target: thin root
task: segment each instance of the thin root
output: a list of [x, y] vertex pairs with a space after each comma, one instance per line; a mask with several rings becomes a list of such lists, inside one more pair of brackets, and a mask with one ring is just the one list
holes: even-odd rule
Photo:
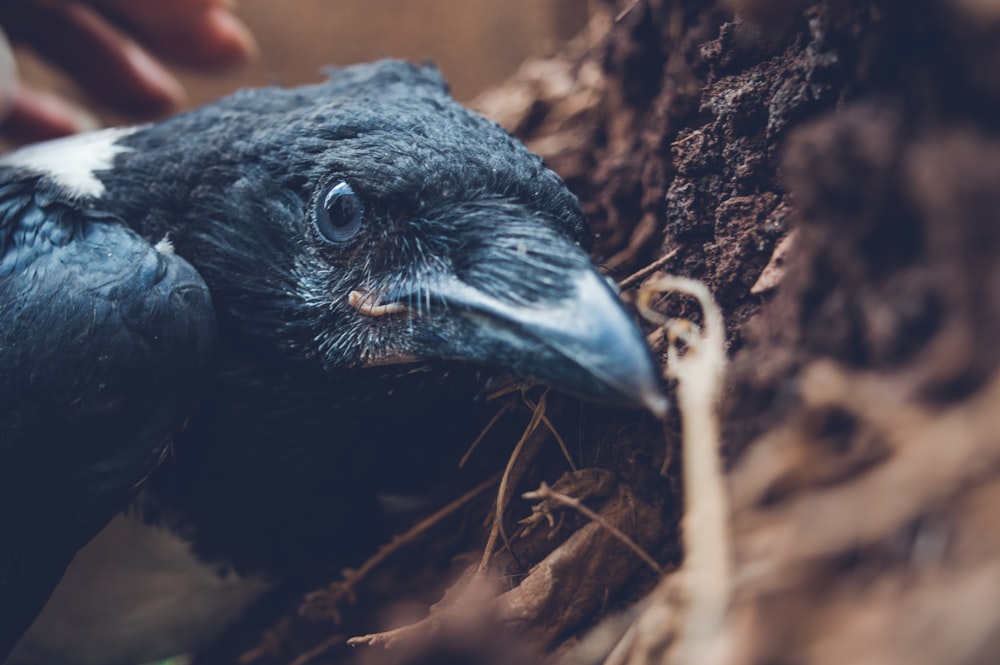
[[[640, 289], [636, 305], [644, 317], [666, 329], [668, 341], [666, 375], [678, 381], [677, 396], [683, 431], [683, 471], [686, 511], [683, 526], [685, 557], [683, 568], [689, 581], [687, 596], [688, 606], [679, 654], [683, 663], [698, 663], [723, 633], [732, 591], [732, 560], [729, 527], [729, 505], [719, 452], [718, 407], [725, 363], [725, 330], [721, 312], [704, 284], [690, 279], [668, 276], [656, 280]], [[705, 324], [703, 330], [689, 321], [670, 319], [651, 308], [653, 298], [666, 291], [685, 293], [697, 298], [702, 308]], [[677, 342], [684, 342], [687, 351], [681, 355]]]
[[547, 483], [542, 482], [537, 490], [522, 494], [523, 498], [533, 501], [551, 501], [575, 509], [589, 519], [607, 530], [638, 556], [658, 574], [662, 575], [664, 571], [655, 559], [623, 532], [600, 515], [589, 508], [577, 499], [553, 490]]
[[465, 452], [459, 462], [458, 467], [463, 468], [479, 445], [486, 436], [496, 425], [502, 417], [504, 415], [513, 408], [514, 401], [507, 401], [498, 410]]
[[485, 574], [488, 567], [498, 539], [502, 539], [516, 562], [517, 558], [510, 546], [509, 539], [503, 527], [504, 512], [507, 502], [507, 490], [512, 470], [525, 444], [531, 435], [537, 429], [543, 418], [548, 390], [541, 397], [530, 421], [511, 454], [501, 479], [497, 494], [496, 509], [491, 530], [478, 571], [479, 574]]
[[618, 288], [622, 291], [627, 290], [638, 284], [644, 279], [653, 273], [662, 268], [672, 260], [679, 252], [679, 248], [675, 248], [669, 252], [650, 264], [638, 270], [622, 280], [618, 284]]
[[[556, 440], [568, 464], [572, 471], [578, 471], [577, 467], [572, 457], [564, 440], [549, 418], [543, 414], [542, 417], [542, 422], [553, 436]], [[539, 405], [532, 401], [524, 395], [522, 395], [523, 402], [533, 411], [537, 410]]]
[[289, 664], [292, 665], [304, 665], [323, 655], [333, 648], [344, 644], [346, 640], [345, 636], [339, 634], [331, 637], [305, 652], [301, 654]]
[[345, 598], [352, 599], [357, 585], [374, 570], [402, 548], [414, 542], [425, 532], [459, 510], [498, 482], [499, 474], [494, 475], [416, 524], [405, 532], [382, 546], [357, 569], [345, 573], [343, 580], [333, 584], [325, 589], [308, 594], [303, 605], [299, 611], [300, 615], [316, 617], [315, 607], [321, 606], [327, 617], [331, 617], [339, 624], [339, 616], [335, 609]]

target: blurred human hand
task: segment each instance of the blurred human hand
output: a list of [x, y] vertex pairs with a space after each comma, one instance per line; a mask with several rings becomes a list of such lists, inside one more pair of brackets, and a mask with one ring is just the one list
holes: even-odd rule
[[[232, 13], [232, 0], [11, 0], [0, 2], [0, 25], [12, 42], [23, 44], [76, 80], [89, 96], [120, 111], [139, 116], [154, 116], [183, 104], [184, 92], [179, 82], [160, 61], [159, 57], [197, 68], [215, 68], [247, 60], [257, 49], [248, 28]], [[20, 82], [9, 44], [0, 32], [0, 132], [20, 141], [42, 140], [94, 128], [93, 118], [71, 103], [47, 91], [32, 88]]]

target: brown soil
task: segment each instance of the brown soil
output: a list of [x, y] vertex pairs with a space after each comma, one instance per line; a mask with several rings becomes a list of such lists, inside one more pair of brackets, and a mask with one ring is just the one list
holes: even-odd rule
[[[598, 45], [585, 52], [603, 71], [590, 121], [595, 128], [571, 155], [551, 155], [590, 168], [569, 171], [605, 237], [611, 267], [620, 270], [672, 255], [664, 270], [705, 280], [726, 314], [730, 357], [721, 442], [728, 465], [735, 582], [728, 621], [715, 636], [718, 662], [863, 662], [995, 663], [1000, 629], [999, 531], [989, 516], [1000, 446], [990, 407], [997, 380], [997, 276], [1000, 86], [992, 73], [1000, 62], [1000, 2], [951, 0], [893, 1], [741, 1], [724, 8], [709, 2], [620, 2], [618, 19]], [[668, 577], [646, 601], [662, 614], [660, 623], [639, 621], [621, 662], [686, 662], [683, 620], [662, 618], [684, 613], [696, 591], [677, 592], [685, 583]], [[550, 128], [539, 122], [534, 145], [551, 144]], [[666, 304], [675, 315], [689, 315], [689, 304]]]

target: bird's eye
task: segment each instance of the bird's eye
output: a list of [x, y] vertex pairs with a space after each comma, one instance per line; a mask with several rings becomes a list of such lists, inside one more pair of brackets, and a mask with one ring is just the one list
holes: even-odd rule
[[356, 195], [351, 186], [347, 182], [339, 181], [328, 186], [321, 197], [315, 211], [315, 224], [317, 229], [323, 237], [331, 243], [339, 244], [349, 241], [357, 235], [364, 217], [364, 207], [360, 197]]

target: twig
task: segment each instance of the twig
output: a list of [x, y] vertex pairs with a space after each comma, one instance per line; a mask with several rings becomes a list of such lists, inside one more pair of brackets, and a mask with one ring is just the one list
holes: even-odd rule
[[491, 530], [478, 571], [479, 574], [484, 574], [488, 567], [498, 539], [502, 538], [507, 548], [517, 562], [517, 558], [510, 546], [509, 540], [502, 524], [506, 505], [507, 488], [511, 471], [525, 444], [531, 435], [537, 428], [544, 416], [544, 411], [548, 390], [542, 394], [533, 416], [511, 454], [502, 476], [497, 494], [496, 509]]
[[465, 452], [459, 462], [458, 467], [463, 468], [475, 450], [485, 437], [499, 421], [501, 417], [509, 411], [514, 405], [514, 401], [508, 401], [502, 405]]
[[496, 587], [493, 580], [480, 575], [470, 569], [445, 592], [444, 598], [430, 607], [427, 616], [415, 622], [393, 629], [381, 632], [352, 637], [347, 640], [348, 646], [379, 646], [388, 649], [412, 636], [422, 636], [426, 639], [431, 637], [447, 623], [467, 626], [470, 619], [475, 621], [496, 597]]
[[345, 572], [343, 581], [335, 583], [326, 589], [308, 594], [299, 614], [308, 614], [308, 604], [322, 600], [324, 605], [335, 606], [344, 597], [353, 597], [353, 588], [377, 567], [402, 548], [415, 541], [418, 537], [431, 528], [459, 510], [488, 489], [496, 484], [500, 474], [495, 474], [461, 496], [455, 499], [419, 522], [402, 534], [395, 536], [387, 543], [383, 545], [356, 570]]
[[291, 665], [305, 665], [335, 647], [345, 643], [346, 639], [344, 635], [338, 634], [330, 637], [307, 651], [301, 654], [289, 664]]
[[[553, 436], [556, 440], [568, 464], [572, 471], [577, 471], [577, 467], [573, 459], [563, 438], [547, 416], [543, 414], [542, 422]], [[524, 395], [521, 396], [526, 405], [533, 411], [539, 406]]]
[[510, 383], [486, 395], [485, 401], [489, 402], [509, 394], [520, 391], [522, 393], [539, 384], [532, 384], [520, 382], [515, 383]]
[[663, 569], [650, 555], [623, 532], [600, 515], [589, 508], [577, 499], [556, 491], [543, 481], [537, 490], [524, 493], [523, 498], [534, 501], [542, 501], [549, 500], [574, 509], [607, 530], [637, 555], [659, 575], [663, 575]]
[[652, 263], [638, 270], [622, 280], [618, 284], [618, 288], [622, 291], [628, 290], [640, 282], [648, 276], [666, 265], [671, 260], [676, 257], [680, 250], [678, 246]]
[[615, 17], [614, 22], [617, 23], [624, 19], [624, 18], [640, 4], [640, 0], [634, 0], [626, 7]]
[[274, 626], [265, 630], [257, 644], [240, 655], [237, 659], [238, 665], [249, 665], [265, 657], [280, 655], [284, 637], [291, 629], [291, 619], [285, 616]]

